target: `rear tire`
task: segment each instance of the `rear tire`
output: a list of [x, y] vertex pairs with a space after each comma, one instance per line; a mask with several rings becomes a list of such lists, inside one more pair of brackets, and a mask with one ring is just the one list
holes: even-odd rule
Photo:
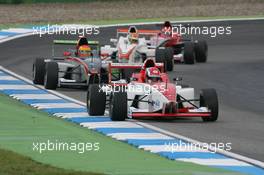
[[57, 88], [58, 84], [58, 63], [56, 62], [47, 62], [46, 65], [46, 70], [44, 82], [44, 86], [46, 89], [50, 89], [55, 90]]
[[109, 111], [110, 113], [110, 117], [112, 121], [124, 121], [126, 119], [127, 115], [127, 93], [125, 92], [115, 92], [117, 93], [113, 93], [111, 98], [110, 101], [110, 107]]
[[87, 94], [87, 110], [89, 114], [89, 115], [93, 115], [95, 116], [100, 115], [104, 115], [105, 111], [106, 101], [106, 93], [101, 90], [100, 92], [100, 88], [98, 84], [91, 84], [89, 88]]
[[45, 62], [43, 58], [36, 58], [33, 64], [33, 82], [34, 84], [38, 84], [42, 85], [44, 84], [45, 70]]
[[156, 47], [155, 56], [155, 61], [158, 63], [163, 63], [164, 65], [164, 72], [168, 71], [167, 70], [167, 64], [166, 55], [166, 51], [165, 47], [158, 47], [157, 49]]
[[172, 47], [169, 47], [164, 50], [166, 50], [165, 53], [166, 63], [166, 67], [167, 71], [173, 71], [174, 60], [173, 59], [174, 55], [174, 51]]
[[201, 62], [203, 63], [207, 61], [208, 48], [207, 43], [205, 40], [201, 40], [200, 42], [199, 40], [197, 44], [196, 42], [195, 49], [195, 53], [196, 57], [195, 57], [197, 62]]
[[194, 64], [195, 57], [194, 44], [191, 42], [185, 42], [184, 45], [184, 63], [187, 64]]
[[211, 110], [211, 116], [209, 117], [202, 117], [203, 121], [208, 122], [212, 122], [217, 120], [218, 118], [218, 109], [219, 111], [218, 100], [217, 94], [215, 90], [216, 89], [202, 89], [200, 95], [200, 107], [208, 107], [209, 110]]

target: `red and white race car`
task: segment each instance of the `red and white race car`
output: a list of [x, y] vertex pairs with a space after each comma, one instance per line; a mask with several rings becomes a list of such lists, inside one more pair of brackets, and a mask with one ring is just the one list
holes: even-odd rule
[[[218, 100], [216, 91], [213, 89], [203, 89], [200, 94], [200, 98], [195, 98], [194, 88], [177, 84], [179, 78], [174, 80], [176, 83], [171, 83], [167, 74], [163, 72], [163, 64], [155, 63], [152, 59], [148, 59], [142, 64], [135, 64], [109, 63], [109, 84], [105, 85], [92, 85], [87, 96], [87, 108], [90, 115], [104, 115], [106, 108], [109, 108], [109, 112], [110, 118], [114, 121], [122, 121], [128, 118], [137, 118], [150, 117], [154, 118], [159, 117], [201, 117], [205, 121], [216, 121], [218, 117]], [[126, 83], [126, 80], [111, 81], [111, 69], [138, 69], [141, 68], [141, 71], [132, 75], [130, 83]]]
[[[175, 30], [173, 30], [179, 26], [173, 26], [169, 21], [165, 21], [161, 28], [161, 29], [157, 35], [153, 37], [151, 37], [149, 41], [149, 45], [157, 48], [156, 52], [160, 50], [159, 48], [163, 49], [164, 47], [172, 51], [173, 53], [174, 61], [177, 62], [181, 62], [187, 64], [194, 64], [196, 60], [196, 62], [206, 62], [207, 60], [208, 50], [208, 46], [206, 41], [204, 40], [195, 40], [191, 37], [188, 39], [179, 33]], [[191, 26], [187, 25], [186, 27], [187, 29]]]

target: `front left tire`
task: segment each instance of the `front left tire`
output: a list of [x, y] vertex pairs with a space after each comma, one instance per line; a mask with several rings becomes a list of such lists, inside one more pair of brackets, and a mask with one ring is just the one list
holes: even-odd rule
[[110, 114], [109, 114], [112, 121], [124, 121], [127, 117], [127, 93], [125, 92], [121, 92], [122, 91], [118, 92], [114, 92], [111, 97], [110, 100], [110, 108], [109, 110]]
[[195, 56], [196, 62], [198, 62], [203, 63], [207, 61], [208, 50], [208, 46], [206, 41], [205, 40], [202, 40], [198, 41], [195, 45]]
[[58, 63], [56, 62], [47, 62], [46, 65], [46, 71], [44, 81], [44, 87], [47, 89], [55, 90], [57, 88], [58, 84]]

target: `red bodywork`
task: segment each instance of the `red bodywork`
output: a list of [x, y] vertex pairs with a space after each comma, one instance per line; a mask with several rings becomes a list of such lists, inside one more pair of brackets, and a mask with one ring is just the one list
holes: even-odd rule
[[[131, 114], [132, 118], [152, 117], [156, 118], [156, 117], [160, 118], [161, 117], [210, 117], [212, 113], [208, 112], [191, 112], [189, 111], [195, 108], [193, 107], [184, 107], [176, 109], [174, 112], [167, 112], [164, 110], [160, 112], [151, 113], [149, 112], [136, 112]], [[161, 76], [161, 80], [158, 82], [149, 85], [155, 86], [159, 90], [160, 87], [161, 89], [161, 86], [166, 87], [166, 91], [161, 91], [164, 96], [170, 101], [171, 105], [176, 105], [177, 101], [176, 100], [177, 93], [176, 95], [176, 88], [175, 84], [171, 83], [167, 74], [163, 72], [163, 64], [161, 63], [158, 65], [156, 62], [156, 67], [162, 70]], [[144, 80], [146, 79], [145, 74], [145, 66], [133, 65], [124, 64], [124, 65], [118, 64], [120, 65], [113, 65], [109, 62], [109, 77], [111, 77], [111, 72], [112, 68], [125, 69], [137, 69], [142, 68], [140, 72], [138, 73], [133, 73], [132, 78], [135, 80], [131, 82], [146, 83], [148, 83]], [[111, 78], [109, 78], [109, 84], [116, 86], [122, 85], [123, 86], [128, 84], [121, 84], [111, 83]]]
[[[176, 109], [176, 111], [171, 113], [171, 112], [166, 113], [164, 109], [164, 112], [156, 113], [141, 113], [143, 112], [137, 113], [133, 113], [130, 115], [134, 118], [151, 117], [210, 117], [212, 113], [208, 112], [190, 112], [189, 110], [195, 108], [191, 108], [185, 107], [187, 108], [182, 107], [184, 108], [180, 108]], [[161, 73], [161, 81], [156, 83], [150, 84], [159, 90], [170, 102], [176, 104], [176, 98], [177, 94], [176, 93], [176, 89], [175, 84], [171, 83], [170, 83], [169, 79], [168, 74], [164, 73]], [[143, 69], [140, 73], [134, 73], [132, 77], [136, 79], [136, 82], [142, 83], [146, 83], [146, 81], [144, 81], [145, 75], [144, 76], [145, 73]], [[165, 85], [166, 89], [165, 91], [162, 91], [162, 90]]]
[[166, 39], [167, 39], [165, 46], [166, 47], [172, 47], [182, 42], [182, 38], [181, 35], [177, 34], [173, 34], [175, 35], [164, 38], [166, 37], [163, 38]]

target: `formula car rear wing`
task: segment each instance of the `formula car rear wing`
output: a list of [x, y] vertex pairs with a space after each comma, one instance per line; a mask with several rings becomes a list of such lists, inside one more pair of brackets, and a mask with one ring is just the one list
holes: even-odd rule
[[[59, 59], [63, 59], [63, 57], [55, 57], [55, 50], [54, 46], [57, 45], [72, 45], [76, 46], [78, 44], [78, 40], [53, 40], [52, 51], [52, 57], [55, 58]], [[88, 40], [87, 42], [88, 44], [92, 49], [93, 50], [98, 50], [98, 53], [100, 49], [99, 45], [99, 41]], [[72, 49], [68, 49], [68, 50], [75, 51], [74, 49], [76, 49], [74, 48]]]
[[[113, 68], [124, 69], [141, 69], [144, 64], [145, 63], [111, 63], [110, 61], [109, 66], [109, 67]], [[163, 65], [165, 64], [162, 63], [155, 63], [155, 66], [158, 68], [163, 69]]]
[[[117, 69], [120, 70], [124, 69], [127, 70], [129, 69], [133, 71], [134, 72], [136, 72], [136, 70], [140, 70], [145, 65], [142, 63], [115, 63], [109, 62], [108, 67], [108, 83], [111, 85], [113, 85], [112, 80], [113, 72], [117, 72], [112, 70], [116, 69], [115, 70]], [[164, 64], [162, 63], [155, 63], [155, 66], [161, 70], [161, 72], [164, 72]], [[114, 85], [126, 85], [126, 83], [114, 83]]]
[[[136, 33], [140, 34], [151, 35], [155, 35], [161, 32], [159, 31], [161, 30], [151, 30], [145, 29], [141, 29], [136, 31], [138, 32]], [[128, 33], [129, 31], [129, 29], [127, 28], [120, 28], [122, 29], [117, 29], [117, 33]]]
[[[53, 44], [69, 45], [77, 45], [78, 41], [76, 40], [53, 40]], [[99, 45], [99, 41], [87, 41], [88, 43], [88, 45]]]

